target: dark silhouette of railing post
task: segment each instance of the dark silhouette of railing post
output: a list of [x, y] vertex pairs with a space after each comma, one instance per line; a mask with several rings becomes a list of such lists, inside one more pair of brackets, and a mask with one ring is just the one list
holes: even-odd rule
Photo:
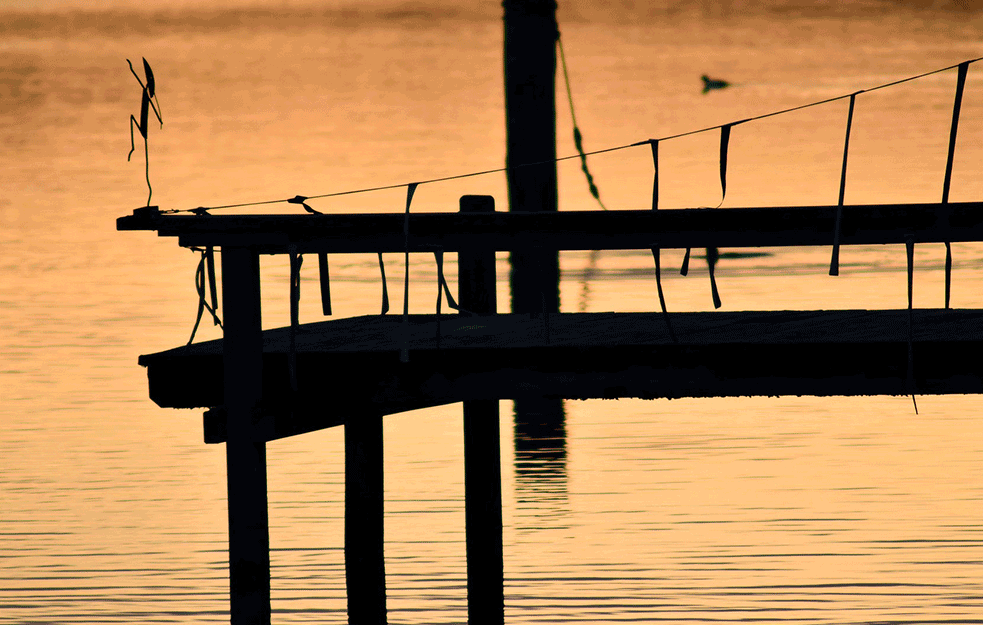
[[348, 419], [344, 426], [345, 449], [345, 560], [349, 623], [353, 625], [377, 625], [387, 623], [384, 547], [384, 493], [382, 416], [372, 414]]
[[229, 535], [230, 607], [232, 625], [269, 625], [271, 620], [269, 537], [265, 442], [256, 435], [263, 376], [259, 258], [256, 252], [246, 248], [222, 248], [222, 266], [224, 325], [224, 401], [227, 418], [227, 467]]
[[[468, 400], [463, 402], [468, 612], [468, 624], [473, 625], [501, 625], [504, 621], [504, 590], [499, 400]], [[459, 304], [465, 310], [480, 315], [494, 315], [497, 311], [495, 250], [489, 247], [458, 252], [459, 278]], [[466, 213], [494, 212], [494, 199], [489, 196], [463, 196], [460, 201], [460, 211]]]

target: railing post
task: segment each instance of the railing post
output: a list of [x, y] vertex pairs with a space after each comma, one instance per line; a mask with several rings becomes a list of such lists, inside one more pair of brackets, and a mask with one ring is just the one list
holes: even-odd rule
[[[468, 621], [470, 625], [501, 625], [504, 621], [504, 591], [499, 404], [497, 400], [469, 400], [463, 402], [464, 432]], [[497, 309], [495, 253], [493, 249], [472, 249], [458, 253], [459, 275], [459, 304], [464, 309], [480, 315], [494, 315]], [[471, 213], [494, 212], [494, 199], [489, 196], [463, 196], [460, 201], [460, 212]]]
[[255, 423], [262, 394], [263, 364], [259, 262], [258, 253], [246, 248], [223, 248], [221, 252], [224, 319], [224, 400], [227, 416], [227, 466], [229, 538], [230, 611], [232, 625], [269, 625], [271, 621], [269, 535], [265, 442], [255, 435]]
[[386, 591], [384, 553], [384, 493], [382, 416], [366, 415], [350, 419], [344, 424], [345, 447], [345, 559], [348, 610], [348, 622], [353, 625], [382, 625], [387, 623]]

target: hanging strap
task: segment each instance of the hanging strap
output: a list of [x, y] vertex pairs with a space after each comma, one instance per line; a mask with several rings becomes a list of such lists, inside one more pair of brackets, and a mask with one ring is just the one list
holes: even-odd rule
[[[717, 207], [721, 206], [726, 199], [729, 146], [732, 127], [742, 123], [747, 120], [742, 120], [720, 126], [719, 155], [719, 171], [721, 190], [721, 200]], [[706, 252], [706, 257], [714, 307], [719, 309], [722, 305], [716, 283], [715, 276], [715, 265], [719, 256], [719, 250], [715, 247], [707, 247]], [[688, 274], [688, 270], [691, 253], [691, 248], [687, 248], [684, 257], [680, 272], [684, 276]]]
[[214, 255], [214, 249], [211, 245], [205, 248], [205, 259], [210, 292], [211, 304], [211, 311], [214, 325], [221, 325], [216, 314], [218, 307], [217, 285]]
[[[746, 120], [742, 120], [721, 126], [719, 149], [719, 171], [722, 197], [718, 207], [722, 205], [726, 197], [728, 157], [731, 131], [732, 127]], [[721, 308], [721, 302], [715, 279], [715, 265], [719, 257], [719, 250], [715, 247], [709, 247], [705, 250], [711, 289], [712, 300], [715, 308]], [[687, 275], [691, 252], [691, 248], [687, 248], [684, 257], [683, 263], [680, 272], [683, 276]]]
[[332, 314], [330, 295], [330, 287], [329, 270], [327, 253], [318, 253], [319, 273], [319, 277], [322, 311], [323, 315], [328, 316]]
[[[194, 339], [204, 313], [206, 309], [212, 317], [214, 324], [225, 329], [217, 315], [217, 296], [214, 279], [214, 255], [213, 248], [209, 247], [204, 249], [196, 248], [190, 248], [202, 254], [195, 273], [195, 285], [198, 298], [198, 304], [196, 318], [188, 343], [189, 346]], [[206, 282], [211, 274], [212, 305], [208, 303], [206, 296]], [[210, 271], [205, 269], [210, 255], [213, 265]]]
[[717, 247], [708, 247], [706, 250], [706, 259], [708, 267], [712, 299], [715, 309], [719, 309], [722, 305], [715, 279], [714, 269], [719, 257], [719, 251]]
[[437, 270], [437, 285], [438, 289], [436, 305], [436, 336], [437, 348], [440, 349], [441, 333], [441, 321], [442, 299], [445, 294], [447, 298], [448, 307], [459, 312], [467, 312], [462, 310], [454, 299], [450, 290], [443, 271], [443, 250], [436, 250], [434, 254]]
[[907, 374], [906, 389], [912, 398], [915, 413], [918, 414], [917, 404], [915, 398], [915, 387], [913, 367], [913, 268], [914, 246], [914, 236], [909, 234], [905, 238], [907, 258], [907, 285], [908, 307], [908, 328], [907, 351]]
[[289, 294], [290, 300], [290, 321], [288, 367], [290, 386], [293, 392], [297, 391], [296, 336], [299, 325], [300, 275], [300, 270], [303, 263], [303, 256], [297, 252], [296, 246], [291, 245], [289, 250], [290, 278]]
[[839, 276], [839, 254], [842, 218], [844, 202], [849, 147], [856, 96], [864, 91], [859, 91], [850, 95], [843, 154], [838, 200], [833, 233], [833, 247], [831, 256], [829, 276]]
[[409, 291], [409, 219], [411, 203], [418, 184], [419, 183], [411, 183], [407, 185], [407, 192], [404, 216], [404, 283], [402, 323], [403, 329], [403, 344], [400, 353], [400, 358], [401, 362], [408, 362], [409, 358], [408, 351], [409, 330], [408, 315]]
[[387, 285], [385, 270], [382, 253], [378, 252], [378, 261], [381, 275], [382, 287], [382, 299], [381, 314], [384, 315], [390, 310], [390, 306]]
[[[961, 105], [969, 62], [963, 62], [958, 67], [957, 83], [951, 123], [946, 168], [943, 186], [942, 205], [948, 204], [952, 170], [956, 141]], [[952, 261], [950, 240], [945, 242], [946, 253], [945, 268], [945, 309], [948, 310], [950, 306], [951, 280], [951, 269]]]
[[741, 122], [734, 122], [721, 127], [719, 155], [719, 159], [720, 177], [722, 196], [721, 202], [718, 207], [722, 204], [726, 196], [726, 184], [727, 172], [728, 154], [731, 130], [733, 126]]
[[652, 154], [654, 171], [653, 181], [652, 202], [652, 210], [657, 210], [659, 202], [659, 139], [650, 139], [649, 142]]
[[657, 246], [651, 248], [655, 263], [655, 268], [657, 289], [664, 320], [670, 337], [675, 344], [679, 342], [674, 332], [668, 312], [661, 281], [661, 258], [660, 260], [661, 251]]
[[[673, 330], [668, 313], [661, 280], [661, 250], [657, 245], [651, 248], [655, 263], [656, 284], [661, 308], [668, 332], [674, 343], [679, 343]], [[653, 177], [652, 208], [653, 211], [658, 210], [659, 194], [659, 140], [649, 140], [652, 154], [654, 173]]]
[[442, 294], [446, 295], [448, 303], [448, 307], [461, 313], [461, 309], [453, 297], [443, 271], [443, 250], [434, 251], [435, 260], [437, 268], [438, 282], [437, 312], [438, 318], [441, 313]]

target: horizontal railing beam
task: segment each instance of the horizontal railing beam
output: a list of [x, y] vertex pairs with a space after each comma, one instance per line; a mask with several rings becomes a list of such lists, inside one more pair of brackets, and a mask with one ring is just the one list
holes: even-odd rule
[[[837, 206], [804, 206], [712, 209], [630, 210], [598, 212], [574, 211], [551, 213], [417, 213], [409, 215], [409, 239], [404, 235], [404, 214], [394, 213], [301, 215], [202, 215], [162, 214], [149, 207], [117, 220], [118, 230], [152, 230], [163, 236], [177, 236], [181, 246], [248, 246], [264, 254], [283, 254], [293, 247], [298, 253], [349, 253], [455, 251], [480, 247], [504, 251], [534, 247], [561, 250], [582, 250], [670, 248], [816, 246], [832, 245]], [[983, 202], [862, 205], [842, 207], [841, 245], [902, 244], [911, 235], [916, 243], [983, 241]]]

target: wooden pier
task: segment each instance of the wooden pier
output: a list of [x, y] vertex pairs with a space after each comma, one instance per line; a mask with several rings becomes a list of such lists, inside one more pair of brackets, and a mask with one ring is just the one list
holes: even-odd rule
[[[495, 251], [627, 249], [833, 245], [836, 206], [636, 211], [534, 213], [494, 213], [491, 197], [464, 196], [460, 212], [433, 214], [273, 215], [237, 216], [163, 214], [151, 206], [117, 220], [119, 230], [153, 230], [187, 247], [221, 249], [224, 339], [193, 344], [139, 358], [148, 371], [151, 399], [164, 408], [205, 408], [204, 441], [227, 444], [232, 623], [270, 623], [270, 573], [265, 448], [268, 441], [344, 424], [346, 463], [346, 574], [350, 623], [386, 623], [383, 509], [382, 417], [402, 411], [463, 401], [464, 405], [469, 622], [503, 623], [503, 572], [498, 400], [542, 397], [589, 398], [983, 393], [983, 310], [869, 310], [661, 313], [551, 313], [495, 315]], [[264, 254], [459, 253], [459, 315], [374, 315], [261, 330], [259, 257]], [[983, 241], [983, 203], [843, 206], [840, 245]]]

